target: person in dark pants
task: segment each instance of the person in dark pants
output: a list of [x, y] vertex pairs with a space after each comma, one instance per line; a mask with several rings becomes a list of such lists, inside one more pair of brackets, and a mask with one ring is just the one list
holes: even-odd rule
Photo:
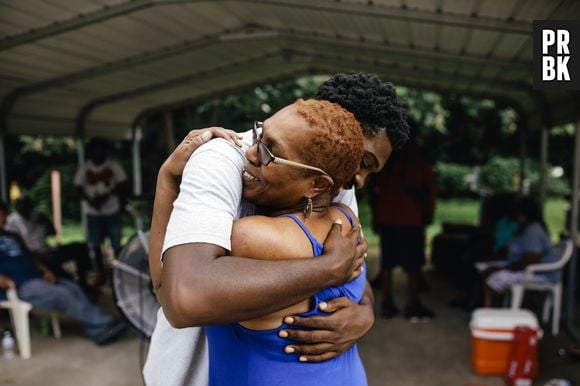
[[28, 251], [41, 260], [51, 271], [55, 272], [58, 276], [72, 279], [70, 273], [63, 269], [63, 264], [70, 261], [74, 261], [79, 285], [87, 295], [96, 296], [96, 292], [88, 285], [88, 273], [91, 268], [91, 264], [88, 246], [84, 243], [76, 242], [67, 244], [59, 245], [54, 248], [49, 245], [46, 240], [48, 236], [55, 235], [56, 232], [52, 223], [44, 214], [34, 211], [32, 201], [26, 196], [21, 196], [16, 202], [16, 210], [8, 215], [5, 229], [19, 236], [23, 241]]
[[373, 176], [370, 182], [371, 201], [374, 229], [381, 237], [382, 261], [381, 271], [382, 293], [382, 317], [391, 318], [400, 313], [392, 297], [392, 272], [395, 267], [401, 266], [407, 274], [408, 280], [407, 303], [404, 315], [411, 322], [428, 321], [434, 317], [434, 313], [420, 303], [419, 293], [421, 269], [425, 262], [425, 228], [432, 220], [435, 207], [436, 194], [434, 174], [430, 165], [422, 159], [414, 140], [414, 133], [412, 129], [411, 141], [399, 152], [394, 154], [383, 171]]
[[82, 323], [86, 334], [98, 345], [110, 343], [120, 336], [126, 330], [126, 324], [121, 320], [105, 314], [96, 306], [89, 301], [78, 285], [71, 281], [58, 277], [37, 259], [30, 255], [19, 237], [4, 230], [8, 209], [6, 203], [0, 202], [0, 299], [5, 298], [4, 290], [15, 287], [21, 300], [43, 309], [60, 311]]
[[127, 177], [121, 165], [116, 161], [110, 159], [108, 153], [109, 145], [107, 141], [100, 139], [93, 139], [87, 146], [88, 161], [75, 173], [74, 183], [83, 199], [87, 216], [88, 240], [95, 257], [95, 262], [97, 274], [93, 284], [98, 286], [104, 284], [106, 280], [103, 256], [101, 247], [107, 237], [110, 241], [116, 257], [121, 249], [121, 218], [122, 204], [125, 194]]

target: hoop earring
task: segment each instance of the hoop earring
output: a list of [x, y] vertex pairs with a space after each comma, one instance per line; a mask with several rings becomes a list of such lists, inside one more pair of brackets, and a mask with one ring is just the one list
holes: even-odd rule
[[305, 218], [309, 218], [312, 212], [313, 208], [313, 203], [311, 197], [307, 197], [306, 206], [305, 204], [304, 212]]

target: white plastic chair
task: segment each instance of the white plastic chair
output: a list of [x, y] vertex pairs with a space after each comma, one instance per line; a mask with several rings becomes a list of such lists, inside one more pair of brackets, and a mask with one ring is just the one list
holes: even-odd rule
[[[0, 308], [8, 309], [15, 334], [20, 355], [24, 359], [30, 358], [31, 354], [30, 332], [29, 325], [29, 313], [33, 307], [30, 303], [25, 302], [19, 299], [15, 288], [9, 288], [6, 292], [7, 300], [3, 301], [0, 301]], [[56, 339], [61, 339], [61, 332], [58, 312], [54, 311], [48, 311], [50, 315], [53, 333]]]
[[555, 248], [560, 257], [558, 261], [550, 263], [534, 264], [527, 266], [525, 270], [525, 276], [521, 283], [514, 284], [511, 288], [511, 309], [519, 309], [522, 305], [525, 290], [548, 291], [548, 295], [544, 301], [543, 308], [542, 319], [544, 323], [548, 323], [550, 307], [553, 309], [552, 316], [552, 333], [555, 337], [559, 332], [559, 324], [561, 312], [562, 292], [562, 281], [561, 276], [557, 283], [541, 282], [534, 282], [532, 279], [534, 273], [561, 270], [565, 266], [572, 256], [574, 246], [572, 240], [566, 240], [558, 244]]

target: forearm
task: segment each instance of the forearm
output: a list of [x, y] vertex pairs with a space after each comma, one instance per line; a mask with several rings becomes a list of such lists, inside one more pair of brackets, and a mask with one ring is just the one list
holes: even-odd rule
[[176, 179], [170, 176], [161, 169], [158, 175], [151, 222], [149, 244], [149, 266], [154, 290], [157, 290], [160, 284], [162, 267], [160, 259], [164, 241], [166, 229], [172, 211], [173, 203], [177, 197], [178, 193], [178, 185]]
[[201, 325], [220, 324], [253, 319], [288, 307], [308, 298], [324, 288], [336, 284], [336, 279], [332, 275], [331, 269], [325, 266], [323, 258], [267, 261], [230, 256], [214, 258], [193, 257], [184, 261], [186, 256], [171, 256], [171, 249], [165, 253], [161, 285], [158, 291], [158, 296], [168, 319], [174, 326], [180, 328]]

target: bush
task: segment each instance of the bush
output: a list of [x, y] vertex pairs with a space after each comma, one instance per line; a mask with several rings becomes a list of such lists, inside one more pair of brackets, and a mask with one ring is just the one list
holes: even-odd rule
[[469, 174], [472, 172], [470, 166], [451, 163], [439, 162], [435, 166], [436, 179], [437, 185], [437, 194], [441, 197], [450, 197], [463, 196], [469, 194], [469, 184], [467, 179]]
[[65, 165], [57, 165], [49, 170], [45, 170], [39, 178], [35, 181], [27, 192], [33, 203], [36, 211], [43, 213], [52, 218], [51, 187], [50, 175], [52, 170], [58, 170], [61, 174], [61, 189], [62, 211], [63, 219], [76, 220], [80, 219], [80, 197], [75, 188], [73, 183], [77, 165], [67, 164]]
[[514, 158], [493, 157], [485, 164], [481, 167], [478, 182], [479, 188], [496, 193], [505, 192], [509, 192], [517, 190], [518, 184], [516, 177], [519, 173], [520, 164], [518, 159]]
[[[519, 187], [520, 160], [516, 158], [493, 157], [485, 164], [481, 167], [478, 182], [479, 188], [493, 193], [508, 192], [516, 191]], [[570, 187], [568, 181], [563, 178], [554, 178], [547, 172], [546, 181], [547, 195], [553, 197], [563, 197], [570, 193]], [[538, 162], [526, 160], [524, 167], [525, 174], [530, 194], [535, 195], [539, 192], [540, 179]], [[548, 165], [548, 171], [552, 168]]]

